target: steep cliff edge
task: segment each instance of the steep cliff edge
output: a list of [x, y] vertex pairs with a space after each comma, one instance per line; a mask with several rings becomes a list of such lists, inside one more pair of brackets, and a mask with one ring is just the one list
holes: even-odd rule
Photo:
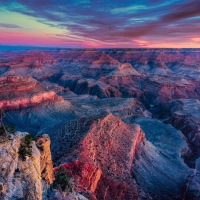
[[[44, 199], [42, 196], [44, 192], [43, 185], [46, 184], [50, 184], [54, 181], [54, 176], [52, 170], [53, 164], [52, 166], [50, 147], [50, 141], [45, 134], [40, 138], [44, 138], [40, 146], [44, 146], [42, 152], [38, 149], [34, 141], [29, 140], [30, 142], [30, 147], [25, 147], [26, 143], [25, 143], [28, 133], [24, 132], [18, 132], [14, 135], [9, 135], [9, 139], [7, 141], [0, 143], [0, 190], [0, 199], [5, 200], [15, 200], [19, 199], [34, 200], [40, 200]], [[28, 152], [29, 150], [29, 153], [25, 155], [25, 151]], [[42, 179], [46, 182], [42, 184]], [[43, 156], [47, 154], [49, 156]], [[42, 139], [38, 140], [41, 141]]]
[[42, 134], [44, 135], [40, 135], [36, 140], [36, 145], [39, 150], [40, 150], [40, 165], [41, 177], [46, 181], [47, 185], [49, 185], [54, 182], [53, 165], [51, 153], [50, 146], [50, 139], [48, 135], [46, 134]]
[[[77, 190], [84, 193], [93, 199], [110, 200], [117, 199], [115, 200], [124, 199], [138, 199], [138, 190], [137, 185], [131, 174], [132, 164], [139, 144], [144, 141], [144, 134], [138, 125], [127, 124], [121, 121], [121, 119], [111, 114], [97, 118], [82, 119], [76, 122], [72, 122], [65, 127], [63, 131], [62, 146], [58, 145], [53, 151], [54, 153], [58, 153], [60, 158], [58, 162], [67, 162], [63, 165], [71, 177], [72, 176], [74, 178], [76, 187]], [[67, 148], [66, 142], [70, 145], [70, 138], [73, 139], [77, 141], [71, 141], [71, 143], [75, 143], [69, 152], [65, 153], [65, 148]], [[80, 138], [81, 136], [85, 138]], [[81, 135], [78, 133], [81, 132]]]

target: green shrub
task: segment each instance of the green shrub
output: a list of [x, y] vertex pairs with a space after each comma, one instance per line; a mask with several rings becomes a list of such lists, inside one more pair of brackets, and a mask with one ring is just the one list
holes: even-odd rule
[[66, 189], [69, 191], [71, 191], [71, 186], [69, 182], [69, 178], [64, 167], [62, 165], [55, 173], [55, 180], [53, 184], [53, 186], [55, 189], [59, 189], [59, 187], [63, 190], [61, 191], [66, 191]]
[[30, 146], [32, 144], [33, 140], [33, 139], [31, 135], [27, 134], [24, 138], [24, 141], [26, 145]]
[[31, 157], [32, 155], [32, 145], [33, 139], [31, 135], [27, 134], [21, 142], [19, 150], [19, 155], [23, 161], [26, 161], [26, 156], [27, 156]]

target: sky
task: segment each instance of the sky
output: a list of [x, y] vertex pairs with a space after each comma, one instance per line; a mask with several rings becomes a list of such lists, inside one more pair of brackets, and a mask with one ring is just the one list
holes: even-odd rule
[[0, 45], [12, 45], [35, 46], [55, 47], [78, 48], [200, 48], [200, 0], [108, 0], [20, 0], [16, 1], [8, 0], [0, 0]]

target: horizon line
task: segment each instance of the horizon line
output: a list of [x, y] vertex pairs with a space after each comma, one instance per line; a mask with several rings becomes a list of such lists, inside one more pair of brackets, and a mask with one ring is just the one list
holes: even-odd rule
[[0, 44], [0, 50], [2, 47], [6, 47], [23, 48], [49, 48], [53, 49], [51, 48], [62, 49], [199, 49], [200, 51], [200, 47], [184, 47], [180, 48], [176, 47], [177, 48], [171, 47], [152, 47], [154, 48], [148, 47], [100, 47], [102, 48], [96, 47], [68, 47], [52, 46], [35, 46], [29, 45], [31, 46], [27, 45], [28, 46], [24, 45], [4, 45]]

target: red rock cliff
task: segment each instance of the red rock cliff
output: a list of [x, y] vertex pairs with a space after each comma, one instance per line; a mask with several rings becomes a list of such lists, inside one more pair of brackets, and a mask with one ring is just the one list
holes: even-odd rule
[[137, 186], [131, 174], [132, 164], [134, 160], [138, 145], [144, 141], [145, 137], [139, 125], [126, 124], [116, 117], [111, 114], [98, 120], [94, 120], [89, 131], [82, 141], [70, 152], [61, 159], [61, 160], [73, 158], [77, 157], [77, 160], [63, 165], [71, 176], [75, 179], [75, 184], [78, 190], [92, 195], [93, 199], [109, 200], [118, 199], [138, 199], [138, 191]]

